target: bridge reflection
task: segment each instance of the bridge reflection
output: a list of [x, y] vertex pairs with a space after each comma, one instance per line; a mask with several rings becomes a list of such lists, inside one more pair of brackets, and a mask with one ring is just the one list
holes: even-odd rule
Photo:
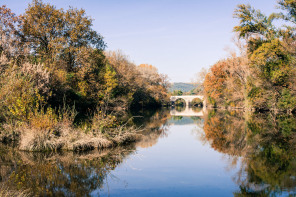
[[181, 108], [177, 107], [175, 107], [171, 108], [170, 113], [171, 116], [178, 116], [193, 117], [191, 116], [203, 117], [205, 108], [191, 107], [190, 108], [187, 104], [186, 107]]

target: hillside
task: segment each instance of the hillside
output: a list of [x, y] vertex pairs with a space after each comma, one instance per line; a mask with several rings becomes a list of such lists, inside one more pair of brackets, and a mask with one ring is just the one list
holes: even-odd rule
[[171, 88], [169, 88], [169, 91], [172, 92], [175, 90], [181, 90], [183, 92], [188, 92], [196, 88], [197, 86], [193, 84], [189, 83], [185, 83], [180, 82], [176, 83], [173, 83], [171, 84]]

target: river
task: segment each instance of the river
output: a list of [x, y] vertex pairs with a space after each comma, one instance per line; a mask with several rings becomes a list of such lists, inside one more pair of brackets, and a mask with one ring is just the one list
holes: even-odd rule
[[190, 115], [176, 116], [176, 110], [164, 110], [142, 117], [135, 113], [134, 124], [143, 128], [143, 139], [132, 145], [105, 150], [97, 150], [81, 153], [64, 152], [56, 153], [36, 153], [20, 152], [10, 147], [2, 145], [0, 149], [1, 173], [1, 183], [26, 191], [30, 191], [32, 195], [45, 196], [258, 196], [287, 196], [296, 194], [296, 160], [295, 147], [296, 119], [293, 115], [250, 114], [237, 111], [207, 111], [203, 109], [190, 110]]

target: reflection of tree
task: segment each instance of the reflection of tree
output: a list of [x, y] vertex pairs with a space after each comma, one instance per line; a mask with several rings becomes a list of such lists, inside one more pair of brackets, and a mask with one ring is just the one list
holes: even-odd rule
[[183, 116], [173, 116], [172, 119], [175, 120], [182, 120], [183, 118]]
[[166, 121], [169, 116], [169, 111], [164, 110], [159, 112], [153, 112], [151, 116], [147, 116], [140, 118], [134, 120], [137, 126], [142, 125], [142, 139], [131, 146], [118, 147], [106, 150], [95, 150], [90, 152], [84, 153], [63, 152], [57, 153], [39, 153], [21, 152], [9, 147], [0, 146], [0, 182], [10, 189], [13, 190], [17, 189], [30, 192], [34, 195], [39, 196], [91, 196], [92, 193], [107, 185], [107, 177], [112, 177], [111, 173], [118, 165], [124, 161], [126, 157], [135, 152], [136, 146], [147, 147], [152, 146], [157, 142], [159, 137], [167, 136], [166, 132], [168, 127]]
[[172, 108], [179, 112], [181, 112], [185, 110], [185, 106], [183, 105], [177, 105]]
[[123, 148], [116, 148], [111, 150], [95, 151], [89, 153], [79, 154], [70, 153], [70, 152], [58, 154], [29, 153], [14, 151], [16, 150], [6, 148], [6, 154], [2, 156], [9, 159], [7, 165], [1, 161], [1, 167], [6, 166], [6, 172], [1, 172], [1, 178], [8, 186], [31, 191], [34, 195], [41, 196], [90, 196], [91, 192], [102, 187], [105, 183], [106, 178], [115, 167], [123, 161], [123, 159], [134, 151], [134, 147], [127, 147]]
[[212, 111], [208, 113], [208, 117], [205, 117], [204, 132], [205, 130], [205, 139], [210, 142], [213, 148], [217, 151], [227, 153], [227, 154], [236, 156], [245, 150], [246, 146], [246, 132], [244, 129], [245, 125], [245, 121], [241, 114], [237, 111], [227, 112], [218, 112]]
[[295, 140], [296, 130], [296, 121], [295, 117], [288, 115], [256, 114], [251, 114], [247, 115], [236, 112], [220, 112], [210, 111], [205, 121], [204, 129], [205, 133], [205, 139], [209, 142], [214, 149], [229, 155], [242, 157], [242, 163], [241, 168], [234, 179], [239, 186], [240, 191], [233, 194], [236, 196], [253, 196], [258, 195], [263, 196], [278, 195], [285, 191], [292, 192], [295, 196], [296, 178], [296, 155], [295, 150], [296, 144]]
[[163, 137], [167, 136], [167, 132], [169, 125], [167, 124], [167, 120], [170, 116], [169, 110], [160, 110], [162, 111], [157, 111], [154, 115], [143, 121], [142, 124], [144, 125], [144, 129], [142, 133], [143, 136], [141, 141], [137, 142], [137, 146], [144, 147], [150, 147], [152, 146], [158, 142], [159, 137]]
[[202, 111], [204, 109], [201, 107], [197, 107], [193, 106], [192, 109], [193, 111], [197, 113]]

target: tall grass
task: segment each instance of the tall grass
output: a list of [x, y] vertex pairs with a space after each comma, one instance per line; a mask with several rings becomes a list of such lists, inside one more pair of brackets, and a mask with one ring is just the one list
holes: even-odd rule
[[54, 151], [61, 150], [82, 151], [106, 148], [122, 144], [126, 144], [129, 142], [133, 142], [141, 138], [138, 132], [140, 130], [133, 127], [129, 127], [125, 124], [121, 125], [120, 126], [115, 116], [107, 114], [101, 111], [95, 112], [88, 125], [78, 126], [74, 126], [74, 119], [77, 114], [74, 108], [70, 108], [65, 105], [58, 110], [56, 114], [49, 110], [44, 110], [36, 111], [34, 117], [30, 119], [29, 124], [24, 124], [20, 127], [14, 128], [20, 133], [19, 148], [20, 150], [31, 151]]
[[27, 197], [31, 196], [29, 192], [25, 190], [19, 190], [11, 189], [3, 184], [0, 184], [0, 197]]

